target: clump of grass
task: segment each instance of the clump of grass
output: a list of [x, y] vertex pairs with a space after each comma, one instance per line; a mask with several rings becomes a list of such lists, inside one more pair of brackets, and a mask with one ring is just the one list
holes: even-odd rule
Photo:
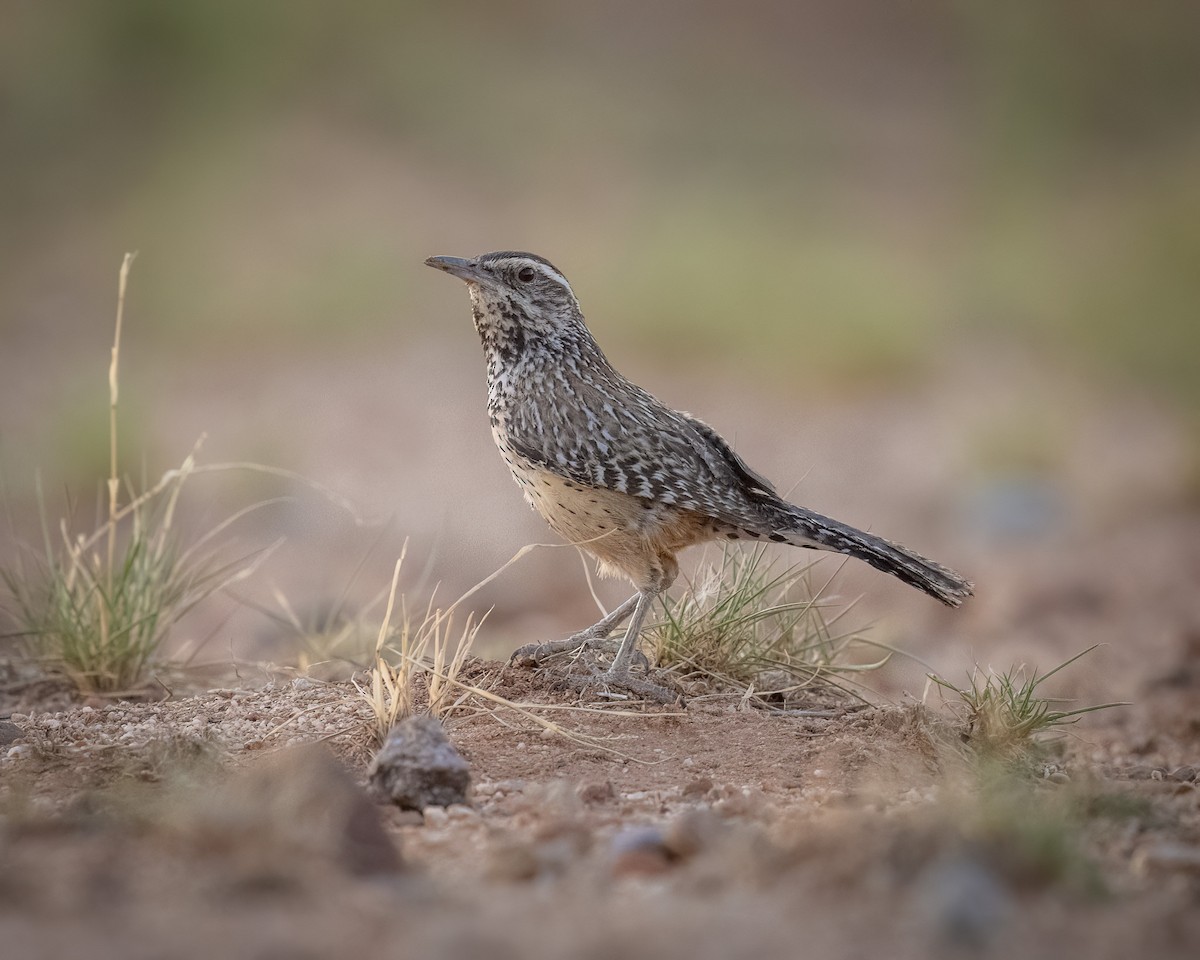
[[687, 581], [683, 592], [662, 598], [663, 618], [647, 630], [657, 663], [688, 678], [705, 679], [717, 687], [740, 691], [745, 695], [768, 692], [778, 701], [821, 682], [836, 684], [838, 676], [877, 669], [888, 660], [890, 653], [871, 663], [854, 663], [849, 656], [851, 649], [866, 642], [854, 633], [840, 634], [834, 628], [849, 606], [843, 606], [834, 616], [827, 615], [833, 604], [823, 597], [830, 582], [815, 590], [811, 581], [812, 564], [780, 565], [763, 546], [751, 550], [724, 549], [717, 563], [703, 566], [696, 577]]
[[393, 629], [392, 622], [396, 607], [399, 577], [407, 551], [407, 542], [395, 564], [385, 613], [377, 637], [373, 662], [364, 679], [354, 678], [353, 682], [360, 696], [368, 702], [372, 712], [372, 732], [381, 744], [395, 724], [418, 711], [420, 693], [424, 692], [423, 709], [435, 717], [442, 718], [461, 702], [462, 697], [456, 693], [460, 685], [457, 679], [484, 620], [469, 614], [461, 631], [454, 631], [454, 611], [467, 594], [443, 611], [434, 607], [432, 596], [420, 617], [410, 613], [405, 596], [400, 595], [398, 624]]
[[[80, 691], [112, 694], [132, 691], [143, 682], [147, 669], [173, 625], [199, 602], [250, 572], [253, 565], [220, 564], [205, 549], [207, 537], [184, 550], [175, 520], [177, 501], [195, 464], [191, 455], [166, 481], [114, 513], [108, 525], [89, 536], [72, 536], [65, 521], [60, 524], [58, 548], [44, 523], [42, 553], [19, 556], [12, 567], [3, 570], [3, 581], [15, 604], [15, 615], [28, 646], [46, 660], [61, 667]], [[108, 528], [115, 531], [111, 553], [103, 535]]]
[[951, 708], [960, 714], [965, 725], [964, 739], [985, 755], [1010, 756], [1023, 754], [1087, 714], [1125, 704], [1109, 703], [1066, 709], [1059, 706], [1070, 702], [1061, 698], [1042, 696], [1039, 692], [1045, 682], [1095, 649], [1093, 645], [1043, 674], [1029, 671], [1022, 665], [1000, 673], [976, 669], [971, 673], [966, 686], [959, 686], [931, 673], [929, 679], [951, 697]]
[[133, 691], [144, 681], [147, 669], [173, 624], [202, 600], [252, 572], [257, 563], [218, 563], [208, 548], [209, 542], [243, 514], [235, 514], [186, 549], [176, 521], [177, 504], [188, 478], [196, 471], [195, 448], [178, 468], [170, 471], [154, 486], [139, 494], [125, 484], [129, 502], [122, 504], [117, 442], [120, 350], [126, 287], [134, 254], [127, 254], [120, 270], [117, 312], [108, 378], [110, 470], [107, 480], [106, 518], [90, 535], [73, 534], [63, 519], [54, 537], [42, 506], [42, 554], [29, 550], [0, 574], [15, 607], [14, 615], [27, 646], [63, 669], [81, 691], [113, 694]]

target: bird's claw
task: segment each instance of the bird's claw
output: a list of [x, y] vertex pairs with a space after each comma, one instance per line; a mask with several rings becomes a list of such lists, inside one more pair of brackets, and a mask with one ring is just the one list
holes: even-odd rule
[[[562, 640], [526, 644], [516, 649], [510, 656], [508, 665], [537, 666], [544, 660], [563, 653], [576, 653], [588, 650], [605, 650], [615, 655], [620, 646], [620, 642], [604, 638], [575, 636]], [[651, 666], [650, 661], [641, 650], [634, 650], [633, 657], [635, 662], [641, 666], [646, 673], [650, 672]]]

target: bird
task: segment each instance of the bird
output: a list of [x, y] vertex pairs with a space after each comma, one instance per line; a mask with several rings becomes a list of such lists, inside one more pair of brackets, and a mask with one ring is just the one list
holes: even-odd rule
[[973, 594], [973, 584], [961, 575], [900, 545], [786, 501], [767, 479], [750, 467], [712, 427], [687, 413], [672, 409], [616, 371], [587, 327], [578, 301], [565, 275], [547, 259], [524, 251], [498, 251], [474, 257], [432, 256], [424, 262], [467, 283], [474, 325], [484, 349], [488, 389], [487, 411], [495, 444], [528, 502], [558, 535], [594, 556], [601, 575], [626, 577], [637, 591], [597, 623], [565, 639], [525, 645], [513, 653], [513, 661], [537, 662], [559, 652], [600, 645], [623, 623], [629, 623], [609, 667], [599, 679], [609, 688], [668, 703], [678, 698], [668, 690], [631, 674], [639, 637], [655, 599], [672, 585], [679, 573], [678, 553], [688, 547], [716, 540], [764, 541], [833, 552], [857, 558], [954, 608]]

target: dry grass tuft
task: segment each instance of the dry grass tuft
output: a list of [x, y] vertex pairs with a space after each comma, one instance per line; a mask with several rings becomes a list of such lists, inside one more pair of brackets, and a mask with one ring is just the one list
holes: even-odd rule
[[1047, 680], [1097, 648], [1093, 645], [1043, 674], [1028, 671], [1024, 665], [999, 673], [977, 669], [970, 674], [967, 684], [961, 687], [933, 674], [928, 677], [949, 699], [949, 706], [961, 719], [965, 727], [964, 739], [983, 755], [1013, 757], [1024, 755], [1066, 726], [1075, 723], [1085, 714], [1126, 704], [1107, 703], [1066, 710], [1057, 706], [1068, 702], [1060, 698], [1040, 696], [1038, 691]]
[[762, 703], [765, 696], [778, 705], [819, 686], [839, 688], [848, 676], [880, 668], [890, 657], [890, 651], [870, 662], [854, 662], [850, 653], [864, 646], [875, 646], [854, 633], [837, 633], [836, 623], [850, 607], [844, 604], [830, 617], [835, 602], [825, 598], [833, 577], [818, 588], [812, 587], [812, 563], [781, 566], [762, 545], [752, 550], [724, 549], [717, 563], [703, 566], [698, 576], [686, 582], [683, 593], [662, 599], [663, 618], [647, 630], [657, 664], [676, 672], [685, 681], [701, 681], [711, 689]]
[[396, 607], [399, 577], [407, 552], [407, 541], [395, 565], [385, 613], [376, 640], [374, 660], [364, 681], [355, 676], [353, 684], [372, 709], [374, 735], [381, 744], [394, 725], [417, 710], [419, 694], [424, 693], [424, 710], [441, 719], [462, 702], [462, 695], [458, 693], [457, 677], [473, 645], [483, 620], [469, 614], [461, 631], [454, 632], [454, 611], [467, 594], [444, 611], [434, 607], [432, 597], [419, 619], [411, 614], [403, 594], [399, 596], [399, 623], [393, 629], [392, 622]]
[[173, 624], [203, 599], [250, 575], [269, 551], [230, 563], [219, 562], [211, 548], [212, 541], [257, 504], [230, 517], [187, 547], [176, 523], [178, 501], [189, 478], [198, 471], [195, 460], [199, 442], [179, 467], [167, 472], [156, 485], [138, 494], [126, 481], [128, 502], [121, 504], [122, 483], [117, 454], [120, 349], [125, 296], [133, 254], [126, 254], [119, 276], [118, 304], [108, 377], [110, 470], [107, 480], [107, 511], [104, 521], [90, 534], [73, 534], [64, 518], [53, 535], [42, 508], [42, 550], [28, 550], [0, 573], [11, 600], [20, 635], [35, 654], [64, 670], [81, 691], [114, 694], [132, 691], [145, 681], [147, 669]]

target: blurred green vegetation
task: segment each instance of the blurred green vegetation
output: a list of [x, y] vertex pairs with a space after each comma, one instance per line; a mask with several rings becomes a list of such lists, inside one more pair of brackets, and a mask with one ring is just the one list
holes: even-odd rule
[[5, 183], [0, 199], [0, 333], [34, 329], [51, 340], [77, 329], [109, 294], [121, 251], [142, 249], [135, 304], [162, 344], [221, 351], [253, 342], [304, 344], [439, 330], [445, 289], [422, 276], [422, 256], [524, 246], [549, 256], [568, 272], [602, 339], [664, 355], [731, 356], [818, 382], [856, 382], [913, 370], [943, 345], [980, 333], [1017, 338], [1076, 362], [1135, 378], [1193, 408], [1200, 394], [1200, 5], [1188, 0], [1132, 5], [1119, 0], [918, 2], [692, 3], [569, 5], [533, 0], [505, 4], [295, 0], [108, 0], [104, 3], [9, 3], [0, 37], [0, 141]]

